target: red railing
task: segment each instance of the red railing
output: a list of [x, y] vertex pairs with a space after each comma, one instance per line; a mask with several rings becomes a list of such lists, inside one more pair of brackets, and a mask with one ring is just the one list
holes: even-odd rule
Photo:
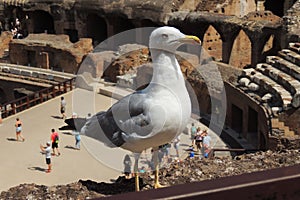
[[34, 106], [53, 98], [57, 96], [72, 90], [74, 85], [73, 83], [75, 79], [76, 78], [73, 78], [66, 81], [60, 83], [51, 87], [42, 89], [42, 90], [35, 92], [34, 94], [19, 98], [9, 102], [2, 105], [2, 118], [6, 118], [6, 117], [10, 116]]

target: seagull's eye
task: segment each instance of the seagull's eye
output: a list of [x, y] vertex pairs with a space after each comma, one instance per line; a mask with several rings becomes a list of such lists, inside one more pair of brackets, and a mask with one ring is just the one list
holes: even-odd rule
[[166, 34], [162, 34], [162, 38], [167, 39], [168, 37], [168, 35]]

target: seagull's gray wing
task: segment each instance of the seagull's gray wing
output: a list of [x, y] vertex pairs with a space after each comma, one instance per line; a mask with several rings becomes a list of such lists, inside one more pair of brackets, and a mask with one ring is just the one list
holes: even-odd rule
[[145, 109], [147, 98], [145, 93], [141, 92], [136, 92], [132, 94], [125, 97], [116, 103], [109, 109], [105, 112], [100, 112], [95, 115], [89, 120], [87, 122], [81, 131], [83, 135], [84, 134], [95, 139], [99, 140], [103, 142], [107, 145], [112, 147], [114, 146], [118, 147], [123, 145], [127, 139], [123, 137], [133, 134], [139, 137], [145, 137], [151, 132], [151, 128], [149, 116], [145, 113]]

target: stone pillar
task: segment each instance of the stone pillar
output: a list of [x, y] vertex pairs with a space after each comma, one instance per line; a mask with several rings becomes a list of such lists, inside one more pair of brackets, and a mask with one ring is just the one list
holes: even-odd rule
[[87, 15], [81, 12], [80, 15], [78, 11], [76, 11], [74, 15], [75, 15], [74, 19], [75, 23], [75, 28], [78, 32], [78, 36], [79, 38], [83, 38], [87, 37], [87, 22], [86, 24], [87, 19]]
[[54, 21], [54, 25], [55, 33], [58, 34], [64, 34], [64, 21], [62, 20], [56, 20], [58, 21]]
[[265, 0], [258, 0], [257, 3], [257, 11], [265, 11], [265, 5], [264, 7]]
[[113, 50], [115, 50], [115, 43], [113, 39], [111, 38], [110, 37], [114, 35], [115, 33], [114, 23], [114, 19], [112, 18], [110, 19], [104, 19], [106, 20], [107, 28], [107, 38], [109, 38], [109, 40], [108, 40], [109, 42], [107, 48]]
[[38, 55], [39, 58], [37, 60], [37, 67], [40, 67], [44, 69], [48, 69], [50, 68], [49, 63], [49, 57], [48, 52], [40, 52]]

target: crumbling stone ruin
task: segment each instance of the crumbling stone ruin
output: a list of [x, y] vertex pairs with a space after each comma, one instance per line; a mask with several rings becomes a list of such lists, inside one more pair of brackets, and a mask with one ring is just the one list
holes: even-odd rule
[[[204, 83], [193, 71], [186, 62], [182, 65], [182, 69], [197, 95], [201, 96], [200, 108], [203, 113], [210, 115], [214, 113], [216, 108], [212, 106], [211, 101], [217, 102], [218, 108], [227, 107], [226, 112], [225, 128], [234, 130], [257, 149], [277, 148], [288, 143], [286, 139], [294, 141], [298, 139], [300, 125], [296, 122], [299, 117], [299, 76], [297, 68], [300, 64], [298, 60], [300, 43], [299, 34], [300, 22], [299, 18], [300, 0], [281, 0], [276, 2], [269, 0], [183, 0], [139, 1], [135, 0], [123, 1], [114, 0], [104, 1], [85, 1], [81, 0], [67, 1], [5, 0], [0, 3], [0, 18], [2, 31], [12, 31], [14, 39], [10, 39], [10, 53], [9, 62], [13, 63], [59, 70], [76, 74], [86, 55], [93, 77], [105, 76], [116, 82], [118, 76], [125, 74], [133, 68], [132, 59], [140, 56], [146, 63], [151, 59], [146, 51], [135, 52], [120, 60], [117, 55], [118, 49], [113, 48], [119, 44], [108, 44], [106, 52], [96, 52], [97, 45], [111, 36], [124, 31], [141, 27], [154, 27], [166, 25], [174, 26], [186, 33], [196, 35], [201, 39], [203, 48], [211, 57], [216, 64], [223, 77], [227, 101], [225, 106], [218, 90], [211, 96], [207, 88], [215, 86]], [[132, 36], [132, 41], [138, 41], [141, 33], [136, 31]], [[151, 71], [147, 66], [143, 70], [147, 73]], [[190, 57], [186, 60], [193, 63], [194, 59]], [[62, 55], [66, 59], [62, 61], [58, 55]], [[203, 52], [192, 52], [197, 56]]]

